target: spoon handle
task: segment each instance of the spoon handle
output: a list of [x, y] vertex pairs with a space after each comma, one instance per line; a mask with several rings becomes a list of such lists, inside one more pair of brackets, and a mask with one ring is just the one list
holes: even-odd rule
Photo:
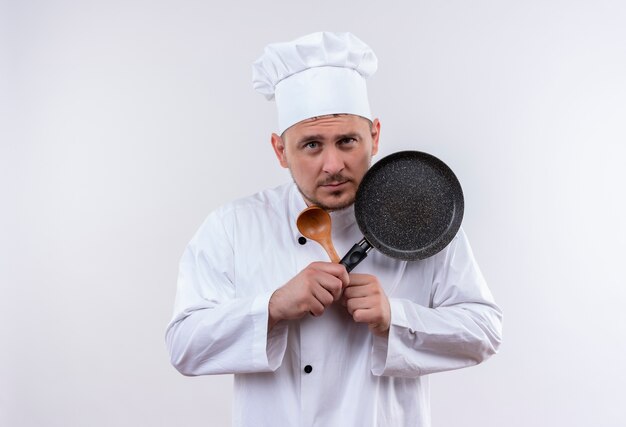
[[338, 263], [340, 262], [340, 258], [336, 251], [332, 242], [330, 239], [325, 239], [321, 242], [320, 242], [326, 251], [329, 257], [333, 263]]

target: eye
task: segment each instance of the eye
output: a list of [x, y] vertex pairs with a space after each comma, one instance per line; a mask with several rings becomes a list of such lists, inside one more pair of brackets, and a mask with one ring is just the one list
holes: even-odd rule
[[339, 142], [340, 145], [349, 145], [353, 144], [357, 142], [356, 138], [351, 137], [348, 137], [341, 139]]
[[314, 141], [310, 141], [312, 142], [307, 142], [304, 146], [304, 148], [309, 149], [315, 149], [319, 147], [319, 143]]

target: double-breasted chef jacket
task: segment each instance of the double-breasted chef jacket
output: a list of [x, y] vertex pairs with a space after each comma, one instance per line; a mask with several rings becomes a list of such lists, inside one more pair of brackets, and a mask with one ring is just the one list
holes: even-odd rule
[[[278, 322], [268, 333], [268, 303], [272, 293], [312, 262], [329, 260], [321, 245], [303, 238], [296, 227], [296, 217], [307, 206], [294, 183], [290, 183], [228, 204], [210, 214], [188, 245], [181, 259], [174, 314], [165, 335], [172, 364], [184, 375], [234, 374], [233, 424], [237, 426], [390, 426], [430, 426], [428, 374], [475, 365], [496, 352], [501, 338], [501, 313], [487, 287], [462, 229], [444, 250], [425, 260], [409, 262], [390, 258], [374, 250], [353, 272], [376, 275], [390, 301], [391, 321], [388, 337], [373, 336], [366, 324], [355, 323], [343, 305], [334, 302], [320, 317], [306, 316], [298, 320]], [[361, 238], [352, 207], [332, 213], [332, 238], [338, 252], [343, 255]]]

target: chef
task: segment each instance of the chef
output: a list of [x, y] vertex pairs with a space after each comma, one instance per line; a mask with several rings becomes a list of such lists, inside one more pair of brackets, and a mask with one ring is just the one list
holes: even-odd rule
[[365, 80], [377, 70], [377, 58], [367, 45], [350, 33], [317, 32], [286, 43], [270, 44], [253, 66], [254, 89], [277, 102], [279, 131], [270, 137], [279, 165], [289, 169], [294, 182], [224, 205], [209, 215], [187, 247], [181, 259], [174, 314], [165, 334], [172, 364], [184, 375], [234, 374], [234, 426], [430, 426], [428, 374], [475, 365], [497, 352], [501, 337], [501, 313], [488, 290], [462, 228], [446, 248], [428, 259], [411, 262], [393, 259], [374, 251], [349, 274], [342, 265], [330, 263], [322, 246], [303, 237], [296, 228], [297, 215], [308, 206], [317, 205], [331, 212], [333, 241], [339, 253], [346, 253], [362, 236], [355, 221], [353, 202], [359, 184], [379, 147], [380, 123], [370, 112]]

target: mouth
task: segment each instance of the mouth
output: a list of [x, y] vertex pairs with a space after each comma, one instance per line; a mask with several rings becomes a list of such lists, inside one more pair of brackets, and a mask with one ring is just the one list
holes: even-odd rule
[[320, 187], [331, 190], [336, 190], [341, 188], [345, 185], [350, 181], [345, 180], [347, 181], [330, 182], [330, 183], [321, 184]]

